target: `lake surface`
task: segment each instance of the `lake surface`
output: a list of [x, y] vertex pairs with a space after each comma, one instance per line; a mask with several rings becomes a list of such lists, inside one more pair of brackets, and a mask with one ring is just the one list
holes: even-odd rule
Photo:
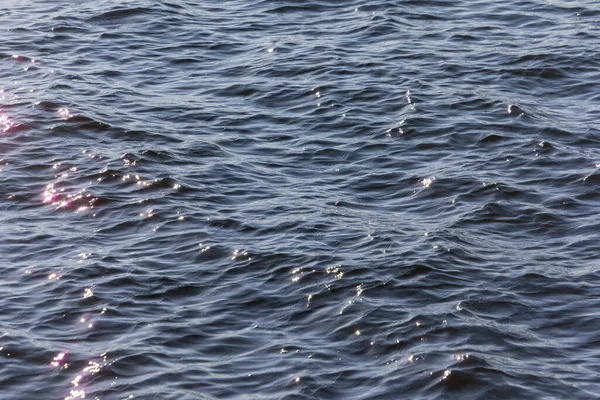
[[0, 399], [206, 399], [600, 399], [600, 1], [532, 0], [340, 1], [336, 0], [114, 1], [5, 0], [0, 7]]

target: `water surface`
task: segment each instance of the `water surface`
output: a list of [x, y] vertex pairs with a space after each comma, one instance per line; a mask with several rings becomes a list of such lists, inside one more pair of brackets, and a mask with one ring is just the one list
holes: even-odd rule
[[0, 4], [0, 259], [0, 399], [457, 399], [587, 399], [600, 397], [600, 276], [598, 207], [600, 203], [600, 3], [594, 0], [420, 1], [183, 1], [8, 1]]

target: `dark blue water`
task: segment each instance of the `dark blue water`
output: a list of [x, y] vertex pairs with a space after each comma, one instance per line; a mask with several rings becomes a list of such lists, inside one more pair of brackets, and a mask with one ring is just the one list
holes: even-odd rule
[[36, 399], [581, 399], [600, 398], [600, 4], [597, 0], [418, 1], [250, 0], [211, 1], [101, 0], [92, 1], [4, 0], [0, 5], [0, 396], [1, 400]]

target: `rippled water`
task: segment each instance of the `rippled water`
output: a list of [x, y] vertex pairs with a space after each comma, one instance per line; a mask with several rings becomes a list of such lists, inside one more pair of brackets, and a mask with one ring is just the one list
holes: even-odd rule
[[600, 218], [600, 2], [596, 0], [419, 1], [249, 0], [214, 1], [86, 0], [80, 2], [4, 0], [0, 5], [0, 258], [0, 399], [401, 399], [600, 398]]

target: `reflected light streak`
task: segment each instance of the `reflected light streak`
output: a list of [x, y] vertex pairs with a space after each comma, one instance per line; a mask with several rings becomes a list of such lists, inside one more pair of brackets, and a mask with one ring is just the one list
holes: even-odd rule
[[63, 352], [59, 353], [52, 359], [51, 366], [54, 367], [59, 367], [64, 362], [66, 354]]
[[0, 130], [4, 133], [8, 132], [9, 130], [15, 126], [16, 126], [15, 122], [6, 114], [1, 110], [0, 111]]

